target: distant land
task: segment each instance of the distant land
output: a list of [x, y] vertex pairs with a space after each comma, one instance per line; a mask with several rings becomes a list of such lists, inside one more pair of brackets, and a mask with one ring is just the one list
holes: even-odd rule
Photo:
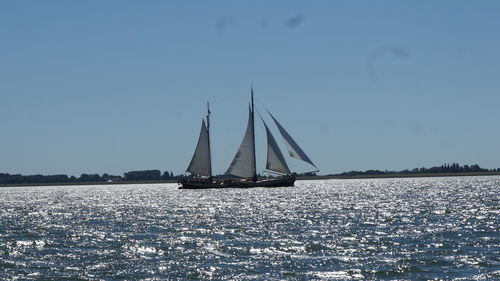
[[[175, 182], [180, 178], [193, 176], [179, 175], [175, 175], [170, 171], [161, 172], [160, 170], [127, 171], [123, 176], [105, 174], [82, 174], [78, 177], [61, 174], [59, 175], [28, 175], [0, 173], [0, 186], [19, 186], [42, 185], [76, 185], [99, 184], [117, 184], [140, 183], [162, 183]], [[415, 168], [411, 170], [391, 171], [372, 170], [360, 171], [351, 171], [338, 174], [317, 175], [313, 173], [309, 174], [298, 175], [298, 179], [341, 179], [364, 178], [386, 178], [411, 177], [461, 176], [500, 175], [500, 168], [494, 169], [485, 169], [476, 164], [462, 166], [457, 163], [452, 164], [444, 164], [440, 166], [428, 168]], [[220, 178], [227, 177], [226, 175], [218, 175], [214, 178]], [[259, 173], [259, 177], [263, 177]]]

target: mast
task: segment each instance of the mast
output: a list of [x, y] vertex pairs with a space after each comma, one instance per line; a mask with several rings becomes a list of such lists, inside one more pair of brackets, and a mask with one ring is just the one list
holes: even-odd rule
[[210, 137], [210, 116], [211, 112], [209, 108], [209, 101], [207, 101], [207, 113], [206, 117], [207, 121], [207, 126], [208, 144], [208, 153], [210, 161], [209, 172], [209, 180], [212, 181], [212, 166], [211, 156]]
[[254, 153], [253, 154], [253, 160], [254, 168], [253, 166], [254, 173], [252, 181], [255, 182], [257, 181], [256, 164], [255, 142], [255, 138], [254, 119], [254, 100], [253, 87], [253, 83], [251, 83], [251, 110], [252, 128], [253, 146], [254, 146], [253, 149]]

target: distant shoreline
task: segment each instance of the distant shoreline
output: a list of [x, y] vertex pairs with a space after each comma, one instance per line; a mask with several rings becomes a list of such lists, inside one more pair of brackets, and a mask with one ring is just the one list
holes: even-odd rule
[[365, 175], [339, 175], [317, 176], [310, 176], [298, 177], [297, 179], [301, 180], [330, 179], [365, 179], [388, 178], [398, 178], [431, 177], [448, 177], [471, 176], [493, 176], [500, 175], [500, 172], [466, 172], [462, 173], [456, 172], [458, 173], [420, 173], [398, 174], [387, 174]]
[[[449, 177], [472, 176], [500, 176], [500, 172], [470, 172], [466, 173], [426, 173], [404, 174], [393, 174], [371, 175], [355, 175], [351, 176], [343, 175], [311, 176], [301, 176], [297, 177], [297, 180], [317, 180], [340, 179], [373, 179], [396, 178], [415, 178], [438, 177]], [[102, 182], [79, 182], [57, 183], [48, 183], [14, 184], [0, 185], [0, 187], [7, 187], [52, 186], [80, 186], [103, 185], [120, 185], [143, 184], [154, 184], [173, 183], [177, 183], [177, 180], [155, 180], [153, 181], [124, 181]]]

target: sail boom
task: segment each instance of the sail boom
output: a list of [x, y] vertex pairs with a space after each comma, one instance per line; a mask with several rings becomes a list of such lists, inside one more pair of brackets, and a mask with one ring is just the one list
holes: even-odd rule
[[283, 175], [287, 175], [289, 174], [277, 172], [272, 170], [264, 169], [264, 172], [275, 174], [285, 176]]
[[321, 170], [313, 170], [315, 171], [302, 172], [304, 173], [297, 174], [297, 176], [305, 175], [318, 172]]

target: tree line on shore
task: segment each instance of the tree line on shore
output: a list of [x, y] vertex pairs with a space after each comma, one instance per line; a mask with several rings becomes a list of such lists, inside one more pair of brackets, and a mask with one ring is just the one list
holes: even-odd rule
[[457, 163], [450, 164], [442, 164], [444, 165], [428, 168], [423, 167], [421, 168], [415, 168], [411, 170], [391, 171], [372, 170], [362, 171], [353, 171], [345, 172], [331, 176], [351, 176], [374, 175], [388, 175], [395, 174], [393, 175], [404, 174], [432, 174], [467, 173], [477, 173], [496, 172], [500, 172], [500, 168], [494, 169], [489, 169], [481, 168], [478, 164], [470, 165], [464, 165], [462, 166]]
[[[191, 175], [187, 176], [181, 175], [175, 175], [170, 171], [161, 172], [160, 170], [142, 170], [126, 172], [123, 176], [110, 175], [105, 172], [102, 176], [98, 174], [82, 174], [78, 177], [63, 174], [57, 175], [28, 175], [0, 173], [0, 185], [15, 184], [34, 184], [57, 183], [77, 183], [100, 182], [138, 181], [150, 181], [173, 180], [182, 177], [194, 177]], [[500, 168], [496, 169], [485, 169], [476, 164], [472, 165], [464, 165], [462, 166], [457, 163], [451, 164], [444, 164], [440, 166], [428, 168], [423, 167], [410, 170], [392, 171], [371, 170], [363, 171], [351, 171], [338, 174], [330, 174], [327, 176], [365, 176], [388, 175], [392, 174], [396, 175], [401, 174], [440, 174], [491, 172], [500, 172]], [[227, 177], [227, 175], [219, 175], [213, 177]], [[315, 177], [315, 174], [310, 175]]]
[[0, 173], [0, 184], [32, 184], [55, 183], [70, 183], [103, 182], [130, 181], [148, 181], [171, 180], [176, 178], [172, 172], [166, 171], [162, 173], [160, 170], [143, 170], [141, 171], [134, 171], [126, 172], [123, 176], [111, 175], [104, 173], [102, 176], [98, 174], [82, 174], [78, 177], [65, 175], [66, 174], [54, 175], [24, 175], [18, 174]]

